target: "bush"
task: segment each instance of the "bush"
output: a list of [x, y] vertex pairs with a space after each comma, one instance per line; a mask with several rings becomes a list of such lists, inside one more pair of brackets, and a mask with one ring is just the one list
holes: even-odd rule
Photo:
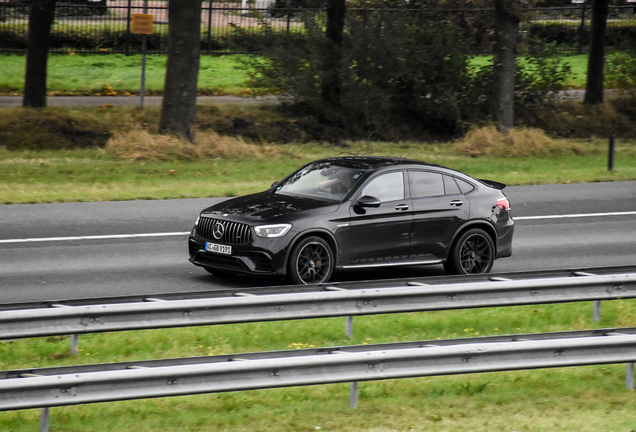
[[110, 136], [107, 123], [80, 112], [59, 108], [36, 109], [30, 108], [3, 109], [3, 115], [0, 119], [0, 144], [5, 145], [8, 150], [26, 150], [65, 149], [98, 147], [104, 147]]
[[115, 132], [106, 147], [106, 153], [121, 159], [144, 160], [194, 160], [224, 158], [225, 159], [260, 158], [279, 154], [279, 151], [267, 146], [259, 146], [246, 143], [240, 138], [222, 136], [212, 131], [199, 134], [195, 137], [195, 143], [170, 135], [153, 134], [141, 128], [123, 132]]
[[570, 154], [583, 155], [588, 151], [580, 145], [570, 141], [558, 140], [548, 137], [543, 130], [531, 128], [520, 128], [504, 133], [499, 132], [493, 125], [482, 128], [473, 128], [460, 140], [453, 145], [455, 151], [475, 157], [484, 156], [515, 157], [542, 157], [559, 154]]
[[467, 71], [468, 55], [457, 28], [440, 16], [434, 16], [429, 13], [402, 11], [363, 11], [348, 14], [346, 25], [347, 29], [340, 53], [339, 75], [341, 79], [340, 107], [334, 107], [321, 99], [321, 88], [326, 76], [333, 71], [324, 61], [330, 48], [324, 37], [324, 14], [303, 15], [306, 32], [305, 42], [287, 38], [270, 45], [265, 54], [266, 61], [254, 61], [249, 65], [254, 71], [251, 76], [253, 84], [278, 89], [290, 97], [291, 111], [305, 118], [305, 124], [335, 140], [345, 137], [364, 137], [378, 139], [393, 139], [406, 136], [420, 136], [428, 131], [446, 135], [455, 133], [462, 122], [464, 90], [469, 77]]
[[623, 52], [615, 52], [608, 54], [606, 57], [605, 70], [605, 85], [609, 88], [632, 88], [636, 86], [636, 56]]

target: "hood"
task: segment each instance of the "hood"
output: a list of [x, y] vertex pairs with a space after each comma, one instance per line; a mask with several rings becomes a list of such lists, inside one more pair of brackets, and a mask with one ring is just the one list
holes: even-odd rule
[[332, 206], [337, 205], [335, 202], [319, 200], [311, 198], [279, 194], [268, 191], [236, 198], [220, 203], [205, 209], [201, 213], [201, 215], [232, 215], [237, 216], [241, 219], [250, 218], [258, 219], [261, 221], [268, 221], [284, 217], [291, 214], [296, 214], [303, 211], [312, 210], [323, 208], [325, 212], [333, 211]]

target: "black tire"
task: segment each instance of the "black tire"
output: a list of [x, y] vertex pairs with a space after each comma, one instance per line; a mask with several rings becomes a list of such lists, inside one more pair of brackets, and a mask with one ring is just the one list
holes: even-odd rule
[[333, 253], [328, 243], [320, 237], [313, 236], [301, 240], [298, 244], [296, 244], [291, 252], [287, 268], [287, 277], [290, 282], [296, 284], [317, 284], [327, 282], [331, 276], [334, 268], [335, 262]]
[[487, 233], [480, 228], [471, 229], [460, 235], [451, 248], [447, 261], [444, 264], [445, 269], [448, 274], [478, 274], [487, 273], [491, 271], [494, 262], [495, 254], [495, 250], [493, 241]]

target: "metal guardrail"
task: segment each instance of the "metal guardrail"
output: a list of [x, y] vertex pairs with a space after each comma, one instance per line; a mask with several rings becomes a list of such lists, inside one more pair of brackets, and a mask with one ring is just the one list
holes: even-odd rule
[[0, 312], [0, 339], [9, 339], [131, 330], [299, 319], [457, 309], [623, 299], [636, 297], [636, 273], [627, 274], [511, 281], [507, 280], [458, 284], [444, 284], [432, 286], [422, 284], [406, 287], [381, 287], [348, 291], [340, 287], [324, 287], [325, 291], [287, 294], [256, 295], [236, 293], [237, 297], [149, 302], [143, 303], [98, 305], [10, 311]]
[[321, 347], [275, 351], [265, 351], [259, 352], [162, 359], [129, 361], [116, 363], [92, 364], [47, 367], [43, 368], [30, 368], [0, 371], [0, 381], [10, 379], [17, 379], [35, 376], [45, 376], [122, 370], [134, 368], [149, 368], [171, 366], [182, 366], [206, 363], [222, 363], [240, 360], [255, 360], [332, 354], [336, 352], [346, 353], [365, 352], [372, 350], [384, 350], [407, 349], [431, 346], [455, 346], [479, 343], [497, 343], [521, 341], [539, 341], [551, 339], [567, 339], [601, 337], [615, 335], [631, 335], [636, 336], [636, 327], [616, 327], [600, 329], [523, 334], [501, 335], [472, 337], [449, 339], [438, 339], [388, 343], [368, 345], [352, 345], [328, 347]]
[[74, 373], [50, 376], [30, 376], [18, 379], [0, 380], [0, 410], [12, 410], [73, 405], [90, 403], [232, 391], [417, 377], [427, 376], [507, 371], [528, 369], [622, 363], [633, 364], [636, 360], [636, 335], [607, 333], [603, 336], [506, 342], [477, 342], [445, 346], [428, 345], [417, 347], [389, 349], [385, 346], [365, 346], [366, 351], [350, 352], [335, 350], [322, 354], [255, 359], [234, 358], [235, 361]]

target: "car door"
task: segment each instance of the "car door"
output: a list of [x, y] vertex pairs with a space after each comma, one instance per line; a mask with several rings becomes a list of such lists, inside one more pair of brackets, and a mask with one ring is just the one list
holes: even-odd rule
[[[410, 200], [406, 197], [405, 172], [401, 170], [397, 170], [376, 176], [366, 183], [355, 197], [350, 208], [350, 231], [351, 235], [350, 264], [355, 265], [381, 265], [405, 259], [408, 255], [410, 240], [412, 213]], [[357, 204], [362, 197], [371, 197], [376, 199], [377, 206], [362, 206]]]
[[469, 217], [470, 204], [461, 191], [454, 177], [436, 171], [420, 170], [408, 170], [409, 187], [413, 209], [413, 219], [411, 241], [411, 252], [413, 256], [424, 260], [445, 258], [454, 234]]

